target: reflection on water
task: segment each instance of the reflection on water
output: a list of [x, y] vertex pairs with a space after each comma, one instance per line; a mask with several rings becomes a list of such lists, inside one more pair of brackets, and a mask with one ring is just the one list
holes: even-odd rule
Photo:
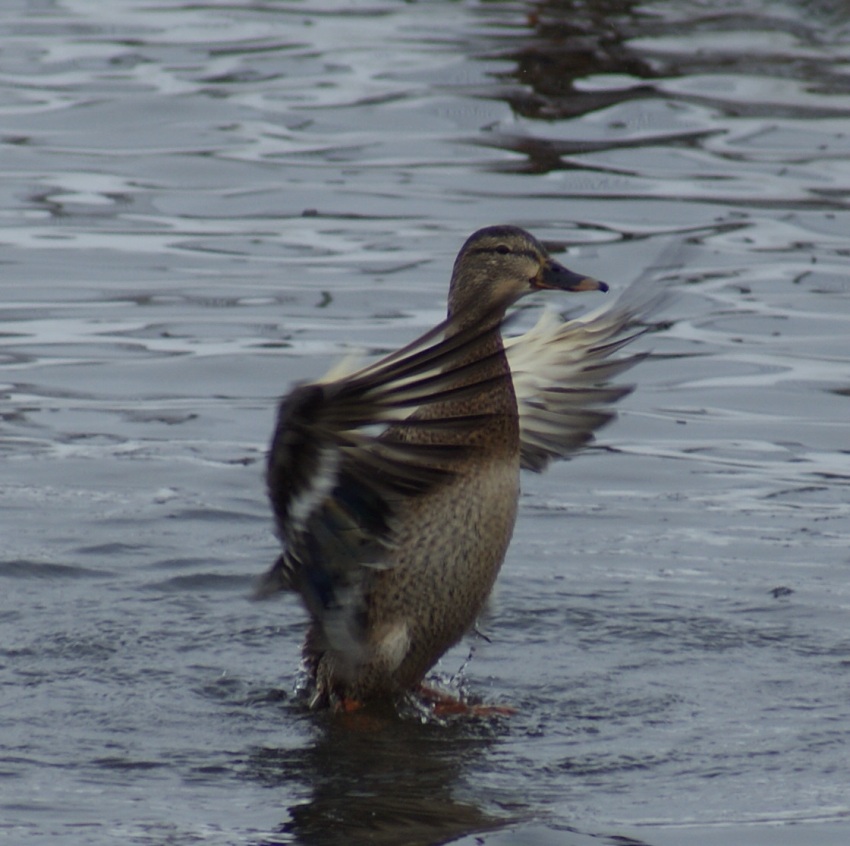
[[284, 750], [260, 748], [251, 753], [248, 770], [251, 777], [274, 789], [285, 788], [285, 795], [303, 797], [285, 810], [291, 819], [280, 828], [280, 838], [265, 839], [263, 843], [292, 842], [303, 844], [347, 844], [358, 842], [381, 844], [429, 844], [449, 842], [464, 835], [502, 828], [517, 817], [516, 809], [503, 808], [497, 817], [477, 806], [482, 800], [465, 781], [481, 764], [493, 742], [488, 728], [471, 726], [422, 724], [412, 719], [401, 721], [397, 717], [361, 714], [319, 719], [313, 742], [305, 747]]
[[[850, 722], [847, 564], [850, 544], [847, 317], [850, 6], [825, 2], [523, 2], [347, 4], [91, 3], [86, 0], [4, 5], [0, 76], [3, 274], [0, 284], [0, 773], [0, 828], [18, 842], [191, 844], [356, 842], [566, 843], [762, 840], [792, 846], [846, 841]], [[421, 725], [416, 717], [347, 722], [304, 713], [289, 701], [304, 626], [296, 603], [250, 604], [251, 584], [276, 555], [261, 472], [277, 396], [354, 347], [376, 354], [412, 338], [441, 319], [451, 259], [472, 229], [500, 221], [527, 226], [572, 265], [621, 287], [639, 276], [680, 293], [644, 346], [653, 353], [630, 374], [638, 385], [595, 448], [525, 485], [516, 537], [472, 662], [462, 645], [442, 666], [484, 699], [517, 706], [518, 716], [496, 725]]]

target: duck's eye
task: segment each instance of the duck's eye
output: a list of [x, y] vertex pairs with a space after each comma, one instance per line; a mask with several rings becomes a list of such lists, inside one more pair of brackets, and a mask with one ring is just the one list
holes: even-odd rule
[[510, 247], [504, 244], [501, 244], [496, 247], [496, 252], [502, 255], [506, 255], [512, 252], [511, 251]]

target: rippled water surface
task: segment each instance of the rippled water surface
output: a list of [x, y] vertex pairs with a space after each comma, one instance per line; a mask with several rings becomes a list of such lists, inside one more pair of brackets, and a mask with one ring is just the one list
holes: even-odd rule
[[[845, 5], [822, 2], [260, 2], [22, 1], [3, 4], [0, 64], [0, 256], [0, 834], [13, 843], [110, 844], [570, 844], [845, 844], [850, 833], [850, 346], [850, 213], [850, 18]], [[250, 586], [276, 553], [261, 475], [276, 399], [294, 379], [317, 375], [348, 349], [387, 350], [440, 319], [453, 255], [473, 228], [498, 221], [529, 227], [567, 263], [622, 288], [637, 278], [679, 293], [641, 344], [653, 354], [629, 375], [639, 385], [594, 447], [540, 477], [526, 478], [517, 533], [482, 631], [445, 656], [437, 672], [443, 683], [521, 710], [498, 722], [331, 718], [306, 712], [295, 693], [303, 615], [294, 601], [250, 603]], [[567, 305], [599, 304], [588, 294]]]

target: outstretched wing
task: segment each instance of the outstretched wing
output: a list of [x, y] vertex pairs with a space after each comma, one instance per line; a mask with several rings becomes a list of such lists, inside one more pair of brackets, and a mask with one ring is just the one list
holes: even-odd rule
[[644, 285], [634, 284], [612, 304], [566, 322], [550, 311], [544, 312], [539, 322], [528, 333], [506, 340], [505, 345], [519, 410], [522, 468], [542, 472], [552, 460], [564, 457], [592, 439], [594, 432], [616, 416], [609, 406], [633, 390], [632, 386], [610, 385], [609, 380], [639, 362], [647, 354], [614, 357], [621, 349], [647, 330], [635, 327], [638, 321], [658, 308], [667, 295], [655, 289], [651, 291]]
[[357, 633], [363, 585], [374, 569], [386, 567], [394, 538], [394, 522], [400, 501], [426, 492], [452, 475], [452, 466], [470, 450], [456, 434], [482, 424], [490, 415], [474, 414], [443, 416], [432, 408], [426, 415], [420, 410], [486, 390], [493, 378], [490, 356], [469, 360], [469, 349], [500, 329], [490, 321], [484, 330], [473, 327], [444, 337], [448, 324], [444, 322], [408, 346], [350, 375], [298, 386], [281, 402], [268, 460], [267, 485], [284, 551], [259, 587], [261, 597], [285, 588], [300, 592], [309, 610], [326, 622], [336, 614], [345, 623], [347, 637]]

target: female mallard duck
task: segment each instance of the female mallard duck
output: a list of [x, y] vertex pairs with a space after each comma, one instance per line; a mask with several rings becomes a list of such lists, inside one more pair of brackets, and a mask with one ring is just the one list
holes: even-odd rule
[[563, 456], [592, 437], [592, 432], [613, 415], [596, 407], [617, 400], [631, 389], [604, 384], [639, 357], [607, 359], [631, 339], [622, 332], [643, 307], [625, 303], [567, 323], [551, 318], [503, 346], [500, 330], [507, 308], [525, 295], [542, 289], [607, 291], [607, 285], [564, 269], [531, 234], [512, 226], [492, 226], [474, 233], [456, 258], [449, 291], [447, 319], [408, 346], [357, 372], [297, 386], [281, 403], [268, 459], [268, 489], [284, 551], [262, 582], [260, 596], [287, 589], [299, 594], [311, 618], [303, 652], [315, 689], [311, 704], [349, 708], [416, 689], [431, 666], [470, 629], [489, 595], [505, 555], [516, 519], [520, 467], [541, 471], [552, 458]]

